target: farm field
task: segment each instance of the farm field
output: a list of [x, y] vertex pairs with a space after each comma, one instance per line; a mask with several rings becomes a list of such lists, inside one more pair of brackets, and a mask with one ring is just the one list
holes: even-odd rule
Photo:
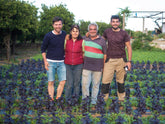
[[[144, 1], [139, 0], [135, 2], [133, 1], [113, 1], [113, 4], [109, 5], [109, 1], [90, 1], [58, 0], [54, 1], [30, 0], [0, 0], [0, 23], [0, 83], [0, 124], [165, 124], [165, 29], [165, 12], [164, 7], [165, 1]], [[129, 41], [128, 36], [129, 34], [133, 51], [132, 52], [132, 69], [127, 73], [127, 77], [125, 81], [125, 88], [126, 96], [124, 101], [118, 101], [116, 77], [115, 75], [110, 87], [109, 94], [109, 98], [105, 103], [103, 94], [99, 93], [96, 106], [90, 104], [91, 99], [88, 95], [85, 99], [82, 99], [82, 93], [78, 96], [72, 96], [66, 103], [65, 96], [65, 87], [61, 98], [57, 100], [52, 100], [48, 94], [48, 85], [47, 76], [41, 53], [41, 44], [44, 51], [51, 52], [54, 48], [58, 50], [63, 42], [56, 44], [64, 39], [65, 34], [71, 34], [69, 39], [77, 40], [81, 39], [81, 36], [86, 36], [88, 31], [90, 33], [95, 33], [95, 36], [88, 37], [92, 40], [96, 38], [96, 34], [100, 36], [105, 36], [108, 41], [110, 34], [114, 34], [112, 43], [116, 41], [122, 45], [111, 44], [114, 48], [118, 47], [123, 49], [123, 45], [122, 41]], [[56, 74], [55, 77], [55, 95], [59, 81]], [[86, 8], [88, 4], [91, 11], [96, 13], [85, 12], [87, 9], [84, 9], [84, 2]], [[92, 30], [90, 27], [93, 22], [97, 23], [96, 28]], [[127, 34], [122, 31], [118, 39], [118, 29], [126, 30]], [[110, 28], [117, 30], [113, 33], [111, 32], [105, 29]], [[76, 30], [69, 29], [76, 24]], [[140, 9], [140, 11], [136, 11], [136, 7]], [[91, 94], [92, 85], [89, 89]], [[56, 20], [56, 16], [61, 18]], [[73, 31], [74, 38], [71, 36]], [[103, 21], [108, 21], [108, 23]], [[57, 45], [57, 47], [52, 47]]]
[[[165, 62], [165, 58], [164, 60], [165, 56], [165, 51], [146, 51], [134, 50], [132, 56], [133, 63], [134, 62], [139, 61], [140, 63], [144, 61], [146, 63], [148, 61], [150, 61], [150, 63], [157, 62], [161, 62], [159, 61], [164, 62]], [[35, 55], [30, 58], [34, 59], [38, 60], [36, 59], [42, 59], [42, 55], [41, 54], [37, 54]]]
[[[75, 96], [67, 103], [65, 103], [65, 96], [61, 97], [58, 101], [50, 101], [47, 91], [47, 81], [46, 72], [43, 65], [43, 61], [39, 60], [29, 59], [26, 61], [22, 60], [22, 62], [17, 65], [11, 64], [11, 66], [0, 66], [0, 123], [35, 123], [49, 123], [68, 124], [72, 123], [79, 124], [107, 124], [124, 123], [122, 124], [142, 123], [147, 124], [156, 123], [165, 124], [165, 62], [155, 62], [151, 63], [150, 61], [145, 62], [141, 62], [137, 61], [132, 63], [132, 70], [127, 74], [126, 85], [126, 97], [124, 102], [118, 104], [118, 100], [116, 96], [116, 89], [115, 76], [111, 85], [110, 96], [109, 100], [105, 103], [101, 94], [98, 97], [98, 101], [95, 109], [89, 104], [90, 98], [88, 97], [83, 100], [79, 99]], [[58, 84], [58, 80], [56, 80], [56, 85]]]

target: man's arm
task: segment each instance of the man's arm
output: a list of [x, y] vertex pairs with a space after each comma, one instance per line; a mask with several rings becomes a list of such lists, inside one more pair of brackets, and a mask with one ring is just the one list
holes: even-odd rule
[[108, 55], [104, 54], [104, 63], [105, 63], [107, 56]]
[[125, 64], [128, 66], [128, 70], [132, 69], [131, 68], [132, 54], [132, 49], [130, 41], [126, 42], [125, 43], [125, 44], [127, 48], [128, 56], [128, 62]]
[[43, 41], [41, 48], [41, 51], [44, 63], [46, 71], [47, 69], [48, 71], [48, 65], [49, 65], [46, 59], [46, 50], [48, 46], [48, 39], [47, 35], [45, 35]]
[[85, 48], [85, 40], [83, 40], [82, 45], [83, 58], [84, 58]]
[[46, 53], [44, 52], [43, 51], [42, 56], [44, 61], [45, 69], [48, 70], [48, 67], [49, 65], [46, 59]]
[[107, 40], [103, 35], [102, 38], [106, 41]]

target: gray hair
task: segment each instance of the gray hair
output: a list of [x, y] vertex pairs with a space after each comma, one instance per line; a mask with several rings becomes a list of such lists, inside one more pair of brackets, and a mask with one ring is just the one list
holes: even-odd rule
[[89, 32], [89, 27], [92, 25], [96, 26], [98, 32], [98, 25], [95, 23], [90, 23], [88, 26], [88, 30]]

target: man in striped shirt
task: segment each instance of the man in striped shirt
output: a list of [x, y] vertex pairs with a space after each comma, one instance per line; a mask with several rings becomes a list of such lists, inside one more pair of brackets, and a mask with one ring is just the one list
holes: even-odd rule
[[89, 88], [92, 81], [92, 87], [91, 100], [91, 104], [95, 105], [97, 101], [97, 97], [99, 90], [100, 83], [103, 69], [105, 58], [106, 60], [106, 43], [104, 39], [99, 35], [98, 34], [98, 25], [95, 23], [91, 23], [90, 25], [89, 23], [88, 29], [89, 33], [89, 37], [83, 37], [83, 38], [85, 41], [85, 48], [84, 59], [84, 63], [82, 75], [82, 99], [87, 98], [85, 97], [89, 96]]

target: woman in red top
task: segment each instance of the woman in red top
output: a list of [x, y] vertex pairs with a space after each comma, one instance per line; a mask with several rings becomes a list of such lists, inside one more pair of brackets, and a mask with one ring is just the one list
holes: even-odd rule
[[66, 67], [66, 84], [65, 97], [67, 102], [74, 94], [77, 98], [79, 98], [80, 90], [80, 85], [82, 72], [83, 64], [83, 54], [84, 48], [83, 46], [84, 42], [81, 35], [80, 34], [80, 29], [78, 25], [72, 25], [70, 31], [69, 40], [67, 40], [66, 39], [64, 48], [65, 50], [65, 60], [64, 60]]

